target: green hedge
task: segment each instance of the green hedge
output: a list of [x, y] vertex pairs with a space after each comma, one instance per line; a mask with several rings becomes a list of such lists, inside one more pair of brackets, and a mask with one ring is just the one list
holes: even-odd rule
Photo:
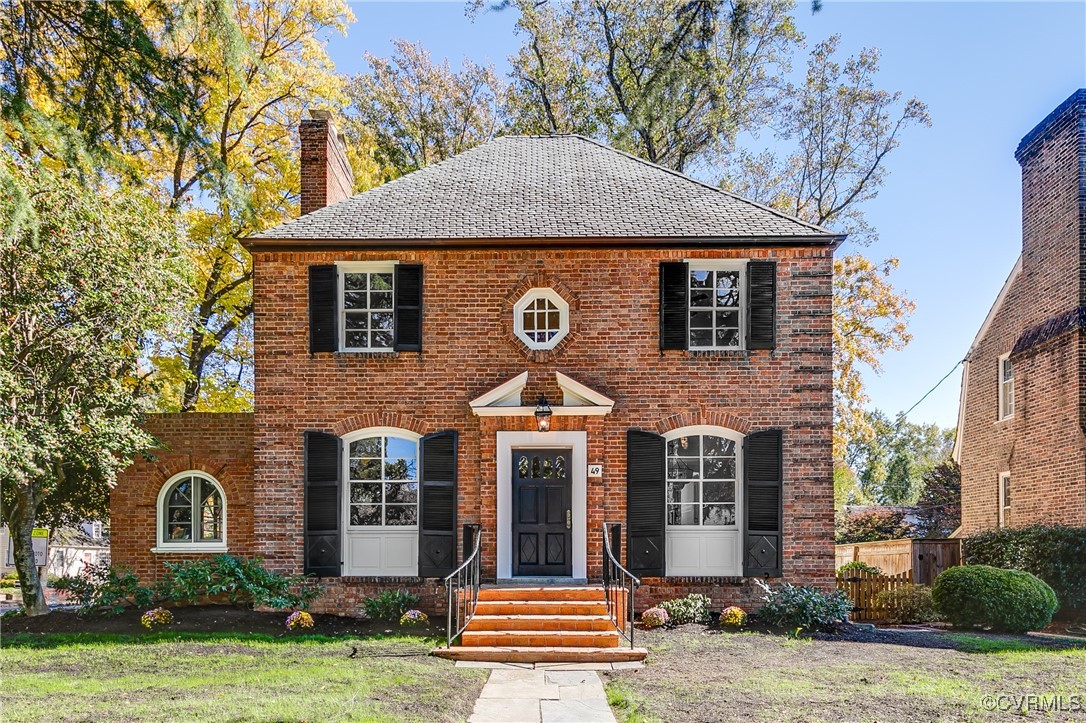
[[1058, 605], [1055, 593], [1043, 580], [1027, 572], [998, 568], [985, 565], [968, 565], [950, 568], [939, 575], [932, 590], [932, 597], [941, 616], [956, 627], [971, 627], [975, 625], [990, 627], [995, 631], [1020, 633], [1042, 629], [1050, 623]]
[[1044, 580], [1055, 592], [1064, 611], [1086, 610], [1086, 527], [1073, 527], [1057, 525], [1034, 525], [1028, 527], [993, 530], [963, 539], [963, 565], [982, 565], [1027, 571]]

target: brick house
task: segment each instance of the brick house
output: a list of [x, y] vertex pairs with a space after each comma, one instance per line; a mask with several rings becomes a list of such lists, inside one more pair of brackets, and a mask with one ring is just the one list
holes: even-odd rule
[[[464, 524], [480, 525], [483, 582], [599, 583], [603, 564], [603, 523], [621, 523], [623, 561], [642, 581], [637, 607], [688, 592], [704, 592], [718, 604], [755, 602], [754, 576], [833, 587], [831, 284], [833, 252], [842, 237], [579, 136], [503, 137], [354, 197], [341, 140], [328, 118], [302, 122], [302, 216], [247, 240], [254, 262], [255, 346], [255, 413], [163, 415], [149, 421], [164, 449], [130, 467], [112, 494], [114, 560], [150, 579], [165, 561], [223, 551], [259, 557], [278, 570], [318, 574], [329, 589], [314, 609], [351, 615], [380, 588], [410, 588], [434, 611], [444, 608], [443, 581], [460, 560]], [[552, 412], [546, 432], [535, 414], [544, 399]]]
[[962, 536], [998, 526], [1021, 526], [1037, 522], [1086, 525], [1086, 336], [1086, 161], [1086, 91], [1074, 93], [1022, 139], [1014, 155], [1022, 167], [1023, 225], [1021, 254], [967, 353], [964, 367], [955, 458], [962, 464]]

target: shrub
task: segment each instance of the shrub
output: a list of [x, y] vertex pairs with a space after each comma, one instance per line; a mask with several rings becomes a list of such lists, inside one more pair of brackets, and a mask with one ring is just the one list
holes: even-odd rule
[[644, 611], [641, 616], [642, 623], [645, 628], [656, 628], [661, 627], [667, 624], [669, 620], [669, 616], [666, 610], [660, 607], [654, 607]]
[[116, 616], [129, 606], [145, 607], [157, 602], [158, 598], [155, 592], [150, 588], [140, 585], [137, 576], [131, 572], [122, 568], [114, 568], [107, 562], [89, 565], [78, 575], [58, 578], [53, 585], [54, 589], [66, 591], [71, 599], [80, 606], [80, 613], [97, 613]]
[[384, 590], [378, 596], [367, 598], [363, 603], [366, 614], [370, 619], [391, 622], [398, 622], [404, 613], [418, 605], [420, 601], [419, 596], [402, 589], [396, 591]]
[[160, 582], [157, 590], [160, 596], [173, 601], [194, 603], [208, 597], [225, 595], [231, 604], [278, 609], [304, 609], [325, 590], [323, 586], [311, 584], [309, 578], [301, 575], [284, 575], [265, 569], [260, 560], [249, 560], [232, 555], [222, 554], [210, 558], [174, 563], [164, 563], [168, 575]]
[[308, 612], [296, 610], [291, 613], [287, 618], [285, 622], [285, 627], [289, 630], [295, 630], [300, 628], [305, 629], [310, 629], [314, 627], [314, 619]]
[[931, 588], [924, 585], [916, 585], [910, 584], [877, 593], [874, 599], [874, 604], [878, 607], [882, 607], [888, 610], [891, 622], [900, 623], [927, 623], [938, 619], [933, 600]]
[[156, 607], [144, 613], [141, 617], [141, 625], [146, 628], [151, 629], [156, 626], [163, 626], [168, 625], [174, 622], [174, 615], [168, 610], [161, 607]]
[[703, 594], [693, 593], [685, 597], [661, 602], [659, 606], [668, 614], [670, 624], [678, 625], [705, 621], [708, 617], [708, 610], [711, 604], [711, 600]]
[[842, 590], [834, 590], [828, 593], [814, 586], [796, 586], [785, 582], [777, 587], [771, 587], [755, 577], [755, 582], [763, 588], [765, 604], [758, 612], [759, 618], [770, 625], [793, 630], [815, 631], [828, 629], [835, 624], [844, 621], [853, 604]]
[[956, 627], [984, 626], [1000, 632], [1023, 632], [1042, 629], [1049, 624], [1058, 606], [1057, 598], [1051, 587], [1038, 577], [1023, 571], [1002, 569], [984, 565], [970, 565], [951, 568], [938, 575], [932, 592], [936, 607], [943, 617]]
[[400, 626], [417, 626], [426, 625], [428, 622], [428, 616], [422, 611], [416, 609], [412, 609], [405, 612], [400, 618]]
[[1063, 610], [1086, 609], [1086, 527], [1073, 527], [1057, 525], [1035, 525], [1027, 527], [991, 530], [963, 540], [963, 563], [969, 565], [986, 565], [1029, 572], [1045, 581], [1054, 590]]
[[906, 519], [907, 513], [903, 510], [876, 508], [845, 513], [836, 520], [835, 538], [837, 544], [868, 542], [916, 537], [920, 534], [918, 528]]
[[748, 617], [746, 612], [741, 608], [737, 606], [731, 606], [724, 609], [721, 614], [720, 620], [720, 624], [731, 627], [740, 627], [746, 624]]
[[846, 575], [850, 572], [863, 572], [878, 575], [884, 574], [880, 569], [862, 561], [857, 560], [845, 564], [837, 569], [837, 575]]

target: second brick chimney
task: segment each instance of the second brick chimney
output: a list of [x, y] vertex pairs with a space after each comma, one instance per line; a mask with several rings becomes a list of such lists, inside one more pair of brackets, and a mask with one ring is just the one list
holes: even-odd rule
[[332, 122], [329, 111], [309, 110], [311, 119], [302, 119], [300, 127], [300, 180], [301, 190], [300, 209], [302, 215], [343, 200], [353, 195], [353, 173], [347, 159], [344, 141]]

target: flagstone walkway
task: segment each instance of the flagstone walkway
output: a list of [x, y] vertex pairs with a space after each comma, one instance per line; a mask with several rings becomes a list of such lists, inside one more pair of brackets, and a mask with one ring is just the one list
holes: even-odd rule
[[[610, 670], [614, 664], [504, 664], [492, 670], [476, 704], [468, 723], [615, 723], [615, 719], [609, 707], [603, 685], [596, 671], [600, 669]], [[493, 667], [494, 664], [467, 665], [462, 661], [456, 664], [465, 667]], [[640, 667], [640, 663], [628, 664]]]

